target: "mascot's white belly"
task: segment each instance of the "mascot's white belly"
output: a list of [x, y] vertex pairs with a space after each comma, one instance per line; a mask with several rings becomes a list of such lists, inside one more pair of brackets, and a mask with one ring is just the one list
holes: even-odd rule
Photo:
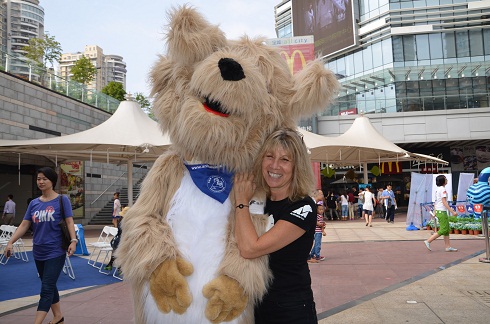
[[[146, 297], [145, 312], [147, 323], [184, 323], [188, 324], [201, 323], [210, 323], [204, 315], [208, 299], [203, 296], [202, 291], [203, 286], [217, 277], [217, 269], [224, 255], [228, 218], [231, 208], [229, 197], [223, 204], [201, 192], [194, 184], [188, 172], [186, 171], [180, 186], [172, 200], [172, 205], [167, 216], [167, 220], [172, 229], [179, 250], [184, 258], [192, 264], [194, 268], [193, 275], [186, 277], [193, 299], [191, 305], [184, 314], [180, 315], [173, 312], [165, 314], [158, 310], [147, 284], [145, 288]], [[237, 323], [239, 319], [228, 323]]]

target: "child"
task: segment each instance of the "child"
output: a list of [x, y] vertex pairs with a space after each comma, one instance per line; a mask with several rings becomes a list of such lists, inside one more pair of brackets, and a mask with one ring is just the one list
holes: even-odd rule
[[325, 207], [319, 203], [317, 206], [317, 221], [314, 238], [314, 245], [310, 253], [310, 257], [307, 261], [310, 263], [317, 263], [326, 259], [320, 255], [321, 248], [321, 244], [322, 236], [325, 236], [326, 234], [324, 230], [325, 225], [324, 218], [324, 213]]
[[458, 214], [447, 204], [447, 193], [445, 187], [447, 183], [447, 179], [444, 175], [440, 175], [436, 177], [436, 184], [437, 188], [435, 194], [435, 199], [434, 206], [435, 214], [439, 221], [440, 225], [439, 231], [433, 234], [429, 239], [424, 242], [428, 250], [431, 251], [430, 243], [436, 239], [440, 236], [444, 236], [445, 248], [445, 252], [455, 252], [459, 250], [450, 246], [449, 233], [449, 220], [448, 211], [450, 211], [452, 215], [456, 216]]

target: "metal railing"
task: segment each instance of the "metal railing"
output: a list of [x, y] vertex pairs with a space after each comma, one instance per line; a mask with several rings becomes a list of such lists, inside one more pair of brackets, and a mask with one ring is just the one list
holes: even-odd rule
[[7, 53], [0, 51], [1, 55], [0, 70], [30, 82], [41, 86], [69, 97], [112, 113], [118, 108], [120, 101], [112, 97], [100, 92], [91, 89], [87, 89], [86, 85], [56, 75], [52, 69], [47, 69], [40, 67], [38, 63], [24, 57]]
[[490, 211], [490, 206], [486, 205], [483, 210], [482, 213], [482, 219], [481, 217], [482, 225], [482, 232], [484, 236], [485, 240], [486, 248], [486, 257], [484, 258], [480, 258], [479, 261], [482, 262], [486, 263], [490, 263], [490, 244], [489, 235], [488, 214], [489, 209]]
[[430, 96], [417, 96], [403, 97], [399, 96], [391, 98], [374, 98], [345, 100], [343, 97], [338, 98], [330, 107], [320, 114], [322, 116], [336, 116], [355, 107], [358, 113], [362, 112], [366, 114], [377, 113], [411, 112], [418, 111], [429, 111], [459, 109], [485, 108], [490, 106], [490, 93], [469, 93], [465, 94]]

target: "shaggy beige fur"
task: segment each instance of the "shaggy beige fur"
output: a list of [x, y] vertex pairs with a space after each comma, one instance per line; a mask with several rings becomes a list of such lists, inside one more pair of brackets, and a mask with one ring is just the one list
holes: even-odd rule
[[[229, 41], [218, 27], [209, 23], [193, 8], [185, 6], [171, 10], [167, 36], [167, 55], [159, 57], [151, 72], [155, 113], [164, 132], [168, 132], [173, 144], [172, 149], [158, 159], [143, 182], [140, 196], [123, 220], [124, 234], [116, 253], [117, 261], [132, 287], [136, 323], [148, 322], [144, 304], [150, 292], [161, 313], [185, 314], [195, 297], [190, 292], [186, 278], [198, 271], [180, 252], [172, 227], [167, 221], [167, 216], [186, 170], [183, 161], [196, 161], [213, 165], [222, 165], [228, 170], [236, 172], [250, 170], [261, 146], [268, 135], [279, 126], [295, 127], [296, 120], [324, 109], [334, 96], [339, 86], [334, 74], [324, 69], [322, 62], [313, 62], [297, 75], [291, 76], [286, 63], [276, 49], [265, 46], [262, 38], [252, 39], [245, 36], [238, 40]], [[216, 260], [217, 270], [215, 277], [203, 287], [202, 292], [208, 300], [206, 308], [201, 315], [213, 323], [240, 318], [242, 322], [253, 322], [253, 305], [262, 298], [271, 279], [267, 257], [246, 260], [240, 256], [234, 236], [234, 210], [229, 210], [226, 237], [223, 237], [224, 253], [221, 260]], [[224, 78], [219, 66], [224, 57], [239, 63], [245, 78], [231, 81]], [[264, 234], [267, 219], [265, 215], [252, 215], [258, 234]], [[204, 102], [218, 103], [226, 118], [204, 109]]]

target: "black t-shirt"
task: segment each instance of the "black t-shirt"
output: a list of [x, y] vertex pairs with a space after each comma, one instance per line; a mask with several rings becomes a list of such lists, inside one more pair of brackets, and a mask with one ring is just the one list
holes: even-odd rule
[[336, 207], [336, 203], [337, 199], [335, 196], [328, 196], [327, 199], [327, 207], [331, 208], [335, 208]]
[[313, 300], [313, 294], [311, 288], [311, 279], [307, 260], [312, 246], [316, 224], [316, 218], [317, 208], [312, 198], [308, 196], [296, 202], [292, 202], [287, 199], [276, 201], [267, 200], [265, 208], [265, 213], [272, 215], [276, 224], [280, 220], [288, 221], [307, 231], [301, 237], [281, 249], [270, 254], [270, 261], [269, 265], [274, 277], [267, 294], [263, 299], [270, 300], [292, 301], [295, 300]]

